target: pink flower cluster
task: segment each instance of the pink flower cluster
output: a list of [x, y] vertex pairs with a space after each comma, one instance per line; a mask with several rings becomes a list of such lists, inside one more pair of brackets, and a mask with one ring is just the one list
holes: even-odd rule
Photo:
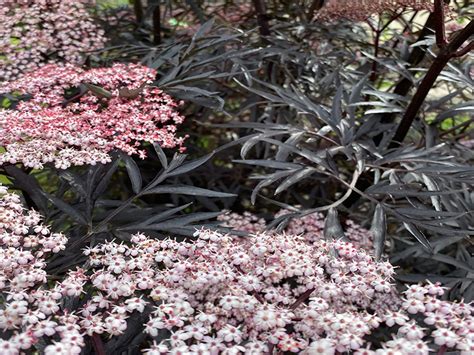
[[75, 1], [67, 0], [9, 0], [0, 2], [0, 80], [10, 80], [15, 78], [21, 73], [34, 70], [44, 63], [61, 62], [80, 63], [83, 53], [100, 48], [105, 44], [104, 32], [96, 26], [86, 8], [94, 1], [86, 0]]
[[[283, 230], [286, 234], [295, 235], [300, 235], [309, 242], [324, 240], [324, 215], [320, 213], [312, 213], [305, 216], [296, 218], [292, 218]], [[223, 226], [236, 230], [251, 233], [259, 233], [265, 231], [267, 227], [266, 221], [248, 212], [244, 212], [244, 214], [230, 213], [220, 215], [217, 220], [221, 221]], [[352, 243], [359, 248], [369, 251], [373, 251], [373, 237], [370, 231], [362, 227], [350, 219], [345, 222], [345, 237]], [[275, 216], [275, 218], [288, 214], [291, 211], [285, 210], [281, 210]]]
[[166, 148], [182, 147], [184, 139], [176, 137], [176, 126], [182, 123], [184, 119], [176, 110], [177, 105], [170, 96], [163, 93], [159, 88], [150, 86], [156, 74], [154, 70], [141, 65], [131, 64], [116, 64], [109, 68], [99, 68], [84, 70], [70, 65], [62, 66], [49, 64], [15, 81], [0, 85], [0, 93], [31, 94], [31, 99], [20, 101], [14, 109], [0, 109], [0, 145], [7, 150], [0, 154], [0, 165], [7, 163], [21, 163], [28, 167], [39, 169], [45, 164], [52, 163], [58, 168], [65, 169], [72, 165], [105, 163], [111, 160], [109, 153], [113, 150], [121, 150], [129, 155], [138, 154], [141, 158], [145, 158], [145, 151], [140, 148], [141, 142], [155, 142]]
[[380, 14], [386, 12], [396, 12], [403, 9], [418, 10], [431, 10], [432, 6], [432, 1], [428, 0], [361, 0], [357, 1], [347, 0], [330, 0], [325, 4], [321, 10], [316, 13], [316, 17], [321, 20], [332, 21], [342, 19], [357, 21], [363, 21], [375, 14]]

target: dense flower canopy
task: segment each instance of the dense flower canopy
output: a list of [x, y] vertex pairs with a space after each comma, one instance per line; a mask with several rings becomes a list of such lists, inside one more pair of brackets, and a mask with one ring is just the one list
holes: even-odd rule
[[73, 1], [69, 0], [9, 0], [0, 2], [0, 81], [13, 79], [23, 72], [34, 70], [44, 63], [61, 62], [77, 63], [81, 61], [83, 53], [100, 48], [105, 44], [104, 32], [94, 24], [86, 7], [91, 4], [90, 0]]
[[14, 109], [0, 109], [0, 143], [7, 151], [0, 155], [0, 165], [6, 163], [22, 163], [27, 167], [42, 168], [45, 163], [53, 163], [58, 168], [65, 169], [72, 165], [104, 163], [110, 161], [109, 153], [116, 148], [130, 155], [137, 154], [143, 158], [146, 154], [140, 147], [141, 142], [155, 142], [166, 148], [182, 147], [183, 139], [175, 136], [176, 126], [183, 122], [183, 118], [176, 110], [176, 103], [158, 88], [149, 86], [156, 74], [154, 70], [140, 65], [116, 64], [109, 68], [99, 68], [84, 70], [71, 65], [61, 66], [49, 64], [15, 81], [0, 85], [0, 93], [13, 93], [27, 98], [18, 103]]
[[[45, 270], [49, 256], [65, 248], [66, 238], [61, 234], [52, 234], [36, 212], [22, 208], [19, 197], [0, 185], [0, 250], [2, 261], [0, 289], [6, 300], [0, 307], [0, 328], [6, 336], [0, 342], [1, 354], [15, 354], [42, 345], [45, 354], [79, 354], [85, 345], [85, 337], [120, 336], [128, 331], [130, 319], [141, 320], [142, 329], [151, 339], [145, 352], [149, 354], [238, 354], [245, 353], [262, 354], [274, 349], [290, 352], [333, 354], [337, 352], [354, 351], [359, 354], [389, 354], [395, 351], [413, 354], [428, 354], [430, 347], [444, 346], [468, 355], [473, 348], [474, 332], [473, 310], [470, 305], [439, 300], [444, 290], [438, 285], [412, 285], [400, 295], [392, 283], [395, 268], [387, 262], [376, 262], [365, 252], [350, 243], [339, 241], [310, 240], [301, 236], [285, 234], [255, 234], [245, 238], [235, 237], [208, 230], [196, 231], [196, 241], [183, 243], [171, 239], [157, 240], [138, 234], [132, 236], [131, 243], [106, 242], [84, 250], [89, 262], [58, 280], [49, 280]], [[370, 340], [380, 327], [389, 337], [377, 351], [371, 350]]]
[[21, 349], [29, 349], [40, 338], [44, 335], [51, 336], [58, 331], [61, 337], [74, 337], [75, 333], [70, 330], [60, 329], [66, 325], [62, 320], [52, 321], [49, 317], [58, 311], [61, 293], [56, 289], [46, 290], [42, 287], [47, 284], [47, 275], [44, 269], [46, 265], [45, 259], [65, 248], [67, 239], [64, 235], [50, 232], [49, 227], [41, 223], [41, 217], [35, 210], [25, 210], [22, 205], [19, 196], [8, 192], [6, 187], [0, 185], [0, 294], [2, 298], [2, 304], [0, 308], [0, 329], [4, 335], [13, 330], [18, 330], [11, 334], [8, 341], [0, 339], [0, 353], [7, 355], [19, 354]]
[[[320, 240], [324, 240], [324, 216], [320, 213], [312, 213], [301, 217], [290, 219], [283, 229], [286, 234], [299, 235], [306, 239], [309, 243]], [[218, 217], [224, 227], [228, 227], [238, 231], [242, 231], [250, 233], [256, 233], [264, 231], [267, 227], [266, 221], [249, 212], [242, 213], [244, 214], [231, 213], [223, 214]], [[373, 236], [370, 231], [362, 227], [351, 220], [346, 220], [345, 238], [356, 246], [369, 252], [373, 250]], [[290, 214], [289, 210], [281, 210], [275, 216], [275, 218]]]
[[432, 9], [432, 0], [376, 0], [368, 1], [364, 0], [360, 1], [344, 0], [329, 0], [321, 10], [317, 13], [317, 17], [321, 19], [328, 20], [346, 19], [356, 21], [362, 21], [376, 14], [390, 11], [397, 12], [404, 9], [419, 10]]

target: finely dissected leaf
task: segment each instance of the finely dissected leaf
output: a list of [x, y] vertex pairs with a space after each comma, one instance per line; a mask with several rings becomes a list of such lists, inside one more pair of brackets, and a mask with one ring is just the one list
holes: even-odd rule
[[196, 96], [200, 96], [205, 97], [214, 96], [220, 93], [216, 92], [212, 92], [201, 88], [191, 86], [176, 85], [172, 88], [176, 90], [179, 89], [180, 91], [192, 93]]
[[342, 104], [343, 87], [344, 86], [340, 85], [337, 90], [336, 94], [333, 100], [333, 103], [331, 113], [331, 118], [336, 124], [339, 123], [342, 119], [342, 108], [341, 110]]
[[401, 75], [407, 79], [412, 82], [415, 80], [412, 74], [406, 68], [399, 63], [392, 60], [388, 60], [374, 57], [373, 55], [368, 53], [364, 51], [362, 51], [363, 54], [369, 58], [386, 67], [392, 71]]
[[186, 154], [181, 154], [175, 153], [167, 169], [167, 171], [171, 171], [179, 166], [181, 166], [184, 162], [187, 156]]
[[160, 87], [164, 87], [165, 85], [176, 77], [182, 68], [182, 66], [177, 63], [176, 64], [166, 75], [165, 75], [158, 80], [158, 83]]
[[65, 170], [58, 170], [58, 175], [62, 178], [67, 181], [72, 188], [83, 197], [87, 197], [86, 187], [86, 183], [81, 178], [81, 177], [69, 171]]
[[[287, 145], [296, 146], [298, 142], [304, 138], [304, 132], [299, 132], [292, 134], [284, 143]], [[277, 153], [275, 157], [275, 160], [280, 161], [286, 161], [290, 153], [290, 152], [287, 148], [283, 147], [280, 146]]]
[[187, 203], [187, 204], [172, 208], [166, 210], [158, 213], [146, 219], [141, 221], [138, 224], [133, 218], [133, 223], [117, 228], [117, 230], [124, 230], [122, 231], [131, 230], [139, 230], [144, 227], [151, 224], [155, 224], [158, 222], [166, 220], [174, 216], [175, 214], [184, 210], [188, 207], [192, 205], [192, 203]]
[[15, 186], [27, 192], [30, 197], [38, 208], [44, 211], [48, 210], [47, 206], [47, 202], [41, 187], [36, 179], [31, 175], [27, 174], [17, 167], [13, 165], [7, 165], [3, 167], [9, 176], [14, 178], [14, 182]]
[[432, 251], [432, 247], [425, 235], [420, 231], [419, 230], [414, 224], [406, 222], [403, 222], [404, 227], [420, 242], [423, 246], [431, 252]]
[[407, 97], [403, 96], [393, 93], [384, 91], [376, 90], [365, 90], [362, 92], [366, 95], [369, 95], [377, 97], [383, 101], [384, 102], [389, 102], [392, 100], [404, 102], [410, 101]]
[[197, 168], [204, 164], [212, 158], [214, 154], [214, 152], [212, 152], [198, 159], [189, 162], [182, 165], [175, 169], [172, 168], [172, 164], [170, 164], [169, 168], [169, 172], [167, 172], [168, 177], [169, 176], [174, 176], [184, 174]]
[[[242, 146], [240, 154], [243, 160], [246, 156], [249, 151], [257, 144], [262, 141], [267, 141], [267, 138], [282, 135], [286, 134], [284, 133], [286, 132], [278, 131], [266, 131], [256, 136], [252, 137], [245, 142]], [[280, 143], [289, 151], [290, 149], [293, 150], [296, 148], [286, 144], [285, 143], [277, 142]]]
[[433, 247], [433, 251], [434, 253], [438, 253], [445, 248], [462, 240], [466, 238], [465, 236], [450, 236], [449, 238], [443, 237], [439, 240], [432, 242], [431, 243]]
[[356, 106], [359, 101], [360, 101], [361, 97], [361, 93], [363, 88], [366, 84], [367, 76], [364, 76], [355, 86], [351, 92], [350, 96], [349, 97], [349, 104], [347, 108], [348, 113], [351, 120], [351, 125], [354, 126], [354, 124], [356, 117]]
[[[440, 189], [439, 187], [433, 179], [429, 178], [426, 174], [422, 174], [423, 181], [427, 187], [429, 192], [430, 191], [439, 191]], [[438, 196], [431, 196], [430, 198], [433, 206], [435, 207], [436, 211], [441, 211], [442, 209], [440, 202], [440, 197]]]
[[455, 218], [464, 214], [458, 211], [454, 212], [442, 211], [438, 211], [431, 209], [427, 208], [423, 205], [420, 205], [420, 208], [403, 207], [393, 209], [402, 215], [413, 218], [428, 219], [434, 218], [440, 221], [442, 217], [450, 217]]
[[168, 166], [168, 161], [166, 155], [159, 144], [157, 143], [153, 143], [153, 146], [157, 154], [158, 158], [164, 169], [166, 169]]
[[249, 165], [266, 167], [270, 168], [279, 169], [295, 169], [302, 168], [302, 165], [296, 163], [288, 162], [284, 162], [272, 160], [256, 160], [248, 159], [246, 160], [233, 160], [233, 162], [241, 164], [245, 164]]
[[430, 255], [429, 258], [435, 260], [448, 264], [452, 265], [456, 267], [467, 271], [471, 273], [474, 273], [474, 268], [469, 265], [469, 264], [462, 261], [454, 258], [447, 255], [437, 254], [433, 254], [435, 255]]
[[400, 107], [393, 107], [391, 108], [379, 108], [368, 110], [365, 113], [368, 115], [372, 114], [385, 113], [391, 113], [404, 112], [404, 109]]
[[265, 176], [265, 180], [261, 181], [257, 185], [253, 190], [251, 196], [251, 200], [252, 204], [255, 204], [256, 198], [259, 191], [263, 188], [270, 185], [276, 181], [291, 174], [294, 171], [290, 170], [284, 170], [286, 171], [281, 171]]
[[375, 208], [370, 231], [372, 233], [374, 240], [374, 252], [376, 260], [380, 260], [384, 249], [386, 234], [386, 219], [385, 212], [381, 204], [377, 204]]
[[56, 197], [53, 196], [45, 192], [42, 192], [45, 197], [54, 205], [60, 210], [65, 213], [75, 221], [81, 225], [85, 226], [89, 224], [88, 223], [85, 217], [83, 216], [81, 212], [77, 210], [69, 204]]
[[151, 53], [141, 60], [151, 68], [158, 69], [166, 63], [170, 62], [174, 69], [179, 63], [179, 54], [183, 49], [187, 47], [185, 44], [175, 44], [160, 52], [158, 56], [155, 57], [154, 52], [149, 52]]
[[214, 197], [218, 197], [222, 198], [235, 197], [235, 194], [229, 193], [220, 192], [188, 185], [162, 185], [164, 186], [159, 186], [152, 189], [146, 191], [143, 195], [154, 194], [161, 194], [165, 193], [187, 195], [195, 196]]
[[405, 196], [424, 197], [436, 196], [441, 195], [450, 195], [456, 193], [462, 192], [462, 190], [442, 191], [429, 191], [415, 190], [411, 188], [416, 186], [412, 184], [393, 184], [387, 185], [387, 182], [379, 182], [381, 183], [372, 186], [368, 188], [365, 192], [368, 194], [386, 194], [391, 195], [395, 197]]
[[116, 171], [118, 167], [119, 163], [119, 159], [115, 159], [109, 166], [107, 171], [101, 179], [95, 188], [92, 195], [92, 199], [94, 199], [94, 200], [101, 195], [106, 189], [113, 175]]
[[291, 176], [288, 177], [279, 185], [274, 194], [276, 195], [282, 192], [292, 185], [297, 183], [300, 181], [316, 172], [317, 170], [311, 167], [308, 167], [296, 172]]
[[323, 233], [325, 238], [330, 240], [331, 239], [341, 239], [347, 242], [347, 237], [345, 237], [344, 231], [339, 220], [338, 213], [336, 209], [330, 208], [327, 214], [324, 225], [324, 229]]
[[164, 221], [164, 222], [147, 225], [145, 229], [150, 230], [167, 230], [171, 228], [181, 227], [193, 222], [198, 222], [215, 218], [223, 212], [200, 212], [198, 213], [194, 213], [187, 215], [178, 217]]
[[145, 225], [160, 221], [165, 220], [177, 213], [182, 211], [187, 208], [193, 204], [192, 202], [191, 202], [184, 205], [169, 209], [166, 210], [160, 213], [156, 214], [150, 218], [140, 223], [140, 225]]
[[132, 189], [135, 194], [139, 193], [141, 191], [142, 185], [142, 179], [139, 167], [138, 166], [134, 160], [129, 156], [125, 154], [121, 154], [121, 157], [124, 162], [129, 177], [132, 185]]
[[474, 235], [474, 229], [472, 228], [464, 229], [460, 229], [455, 226], [448, 224], [451, 221], [441, 221], [442, 222], [449, 222], [444, 224], [440, 228], [440, 221], [435, 219], [433, 222], [420, 221], [416, 221], [416, 225], [422, 228], [439, 234], [440, 235], [445, 235], [455, 236], [460, 235], [465, 236], [470, 236]]
[[437, 122], [441, 122], [447, 118], [450, 118], [458, 114], [466, 113], [470, 113], [474, 112], [474, 101], [469, 101], [467, 102], [463, 102], [462, 104], [456, 105], [452, 107], [448, 110], [438, 115], [435, 120]]
[[175, 85], [167, 88], [167, 92], [174, 97], [181, 100], [190, 101], [201, 106], [208, 107], [222, 112], [225, 104], [224, 100], [220, 97], [218, 92], [212, 92], [193, 86]]
[[281, 232], [282, 229], [286, 227], [292, 218], [300, 216], [302, 214], [299, 212], [291, 212], [293, 213], [288, 212], [276, 218], [267, 225], [267, 229], [275, 229], [280, 232]]
[[194, 35], [192, 39], [194, 41], [195, 41], [203, 37], [210, 31], [214, 24], [214, 20], [212, 17], [211, 19], [207, 21], [200, 26], [198, 30]]
[[228, 73], [218, 74], [217, 75], [215, 70], [214, 70], [196, 75], [189, 76], [185, 76], [181, 79], [176, 79], [167, 83], [166, 84], [166, 85], [160, 87], [173, 87], [177, 85], [182, 85], [183, 83], [187, 83], [204, 79], [214, 78], [225, 77], [231, 75]]

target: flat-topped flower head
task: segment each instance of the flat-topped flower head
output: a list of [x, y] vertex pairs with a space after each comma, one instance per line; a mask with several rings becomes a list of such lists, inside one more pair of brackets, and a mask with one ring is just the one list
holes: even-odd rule
[[[465, 355], [471, 349], [474, 319], [471, 304], [439, 300], [444, 290], [439, 284], [412, 285], [401, 295], [392, 283], [393, 267], [386, 262], [377, 262], [363, 250], [350, 243], [336, 240], [329, 241], [282, 233], [259, 233], [242, 238], [204, 229], [197, 231], [193, 242], [179, 242], [173, 239], [157, 240], [138, 233], [128, 243], [111, 241], [87, 248], [84, 253], [88, 260], [85, 267], [70, 271], [67, 276], [54, 282], [46, 282], [45, 263], [37, 250], [48, 251], [53, 242], [44, 242], [51, 238], [47, 227], [40, 224], [40, 216], [24, 212], [16, 196], [0, 188], [3, 195], [0, 207], [7, 207], [0, 220], [5, 220], [2, 249], [7, 261], [0, 282], [6, 302], [0, 307], [0, 327], [13, 333], [0, 346], [15, 354], [21, 350], [31, 349], [41, 338], [46, 344], [45, 353], [79, 354], [90, 336], [107, 338], [120, 337], [129, 331], [142, 332], [161, 342], [145, 341], [141, 346], [146, 354], [191, 353], [229, 354], [282, 352], [331, 354], [349, 352], [360, 354], [408, 353], [421, 355], [440, 347], [459, 350]], [[371, 339], [381, 333], [388, 335], [377, 351], [371, 349]], [[74, 308], [69, 310], [61, 300], [76, 300]], [[61, 248], [63, 242], [61, 238], [56, 244]]]
[[14, 79], [24, 72], [32, 71], [44, 64], [64, 62], [73, 63], [80, 63], [85, 53], [102, 48], [105, 42], [104, 31], [94, 23], [87, 9], [95, 1], [87, 0], [9, 0], [0, 2], [0, 81]]
[[432, 10], [432, 0], [360, 0], [356, 1], [350, 0], [329, 0], [316, 14], [317, 18], [322, 20], [331, 21], [339, 20], [364, 21], [372, 16], [388, 12], [398, 12], [404, 10]]
[[71, 348], [70, 354], [79, 353], [83, 344], [81, 335], [77, 332], [75, 338], [73, 332], [57, 332], [61, 320], [53, 321], [49, 318], [53, 316], [60, 310], [59, 301], [61, 294], [52, 289], [43, 289], [47, 282], [47, 275], [44, 269], [46, 265], [46, 258], [64, 249], [68, 239], [62, 234], [50, 232], [48, 227], [41, 223], [41, 217], [36, 211], [23, 209], [19, 196], [8, 192], [6, 188], [0, 185], [0, 294], [3, 300], [0, 306], [0, 332], [7, 334], [12, 334], [10, 338], [0, 341], [0, 354], [19, 354], [33, 345], [43, 336], [52, 336], [59, 333], [60, 338], [66, 337], [71, 340], [63, 343]]
[[[300, 217], [292, 217], [282, 229], [287, 235], [300, 235], [309, 242], [321, 240], [324, 240], [324, 215], [321, 213], [313, 213]], [[267, 228], [266, 221], [249, 212], [244, 212], [243, 214], [233, 213], [226, 213], [219, 216], [218, 219], [224, 227], [231, 228], [238, 231], [243, 231], [249, 233], [257, 233], [264, 232]], [[370, 231], [362, 227], [351, 220], [347, 220], [345, 224], [346, 228], [345, 233], [345, 237], [353, 244], [367, 251], [373, 250], [373, 236]], [[277, 218], [289, 214], [289, 210], [280, 210], [274, 217]]]
[[156, 143], [165, 148], [182, 148], [184, 139], [176, 136], [177, 125], [181, 124], [184, 119], [176, 110], [177, 104], [157, 87], [150, 86], [156, 75], [155, 71], [142, 65], [132, 64], [116, 64], [109, 68], [97, 68], [86, 70], [70, 65], [62, 66], [51, 64], [42, 67], [14, 81], [0, 85], [0, 93], [12, 93], [25, 98], [12, 109], [0, 109], [0, 146], [5, 147], [5, 152], [0, 153], [0, 165], [21, 163], [28, 167], [39, 169], [50, 162], [58, 168], [65, 169], [72, 165], [105, 163], [111, 161], [110, 152], [118, 149], [129, 155], [138, 155], [144, 159], [145, 153], [140, 144], [146, 142]]

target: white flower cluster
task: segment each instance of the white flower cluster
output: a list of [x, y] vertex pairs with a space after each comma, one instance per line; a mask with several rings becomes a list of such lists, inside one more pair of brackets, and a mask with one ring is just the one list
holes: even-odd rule
[[[92, 343], [97, 353], [104, 353], [106, 338], [123, 336], [129, 330], [147, 335], [141, 347], [148, 354], [263, 354], [289, 352], [305, 354], [334, 354], [346, 352], [357, 354], [406, 354], [423, 355], [433, 351], [459, 350], [462, 355], [472, 354], [474, 347], [474, 325], [473, 308], [470, 304], [439, 300], [444, 290], [439, 284], [412, 285], [401, 295], [392, 283], [394, 268], [389, 262], [376, 262], [364, 250], [342, 241], [311, 240], [303, 236], [271, 233], [238, 237], [207, 230], [197, 231], [193, 242], [179, 242], [173, 239], [157, 240], [138, 234], [133, 236], [130, 243], [105, 242], [84, 250], [88, 260], [83, 266], [56, 280], [49, 279], [44, 270], [48, 256], [64, 248], [67, 239], [62, 235], [51, 233], [35, 211], [24, 211], [17, 196], [0, 187], [1, 295], [4, 301], [0, 307], [1, 354], [18, 354], [42, 345], [46, 354], [79, 354], [87, 343]], [[142, 327], [129, 327], [129, 319], [141, 319]]]
[[[41, 224], [41, 218], [35, 210], [25, 210], [18, 195], [9, 193], [5, 187], [0, 184], [0, 296], [2, 300], [0, 307], [0, 331], [11, 335], [9, 340], [0, 340], [0, 351], [1, 355], [18, 354], [22, 351], [30, 348], [40, 337], [58, 334], [64, 344], [68, 345], [69, 354], [78, 354], [84, 344], [78, 327], [64, 312], [62, 316], [57, 316], [60, 309], [61, 292], [58, 288], [44, 289], [48, 282], [45, 269], [47, 257], [64, 249], [68, 239], [62, 234], [50, 232], [47, 226]], [[56, 315], [55, 321], [50, 318]]]
[[[289, 220], [283, 231], [287, 234], [296, 235], [300, 235], [310, 242], [324, 239], [324, 215], [321, 213], [312, 213], [301, 217], [296, 217]], [[220, 215], [218, 219], [224, 227], [232, 228], [233, 230], [242, 231], [250, 233], [257, 233], [262, 232], [267, 229], [266, 221], [249, 212], [244, 212], [243, 214], [233, 213], [228, 213]], [[373, 234], [350, 219], [345, 222], [345, 237], [356, 246], [367, 251], [373, 251]], [[275, 216], [275, 218], [291, 213], [290, 211], [282, 209]]]

